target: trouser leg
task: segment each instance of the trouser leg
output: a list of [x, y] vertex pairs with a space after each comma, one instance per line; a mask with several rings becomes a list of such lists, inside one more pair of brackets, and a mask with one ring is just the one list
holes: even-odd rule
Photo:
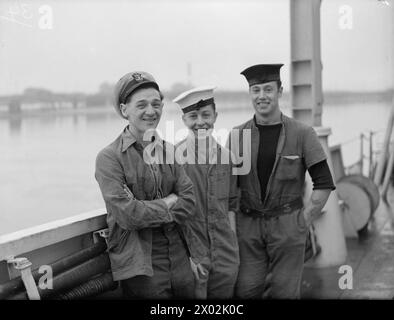
[[142, 275], [121, 281], [124, 295], [126, 299], [170, 299], [172, 295], [170, 273], [169, 247], [169, 241], [164, 235], [162, 229], [153, 229], [152, 234], [152, 259], [153, 277]]
[[208, 283], [207, 292], [208, 299], [230, 299], [234, 297], [234, 293], [235, 285], [237, 280], [238, 272], [238, 264], [234, 264], [233, 266], [227, 266], [224, 268], [213, 268], [209, 275]]
[[229, 250], [225, 246], [221, 246], [218, 244], [215, 248], [211, 248], [216, 254], [211, 255], [210, 259], [206, 258], [200, 264], [207, 272], [206, 276], [201, 276], [196, 282], [196, 299], [230, 299], [234, 297], [234, 291], [239, 269], [239, 260], [238, 245], [236, 249]]
[[221, 242], [217, 242], [217, 246], [214, 248], [214, 253], [211, 257], [211, 268], [209, 274], [207, 293], [209, 299], [230, 299], [234, 297], [234, 292], [239, 270], [239, 253], [238, 244], [233, 233], [235, 243], [235, 246], [231, 246], [224, 242], [223, 238]]
[[150, 277], [142, 275], [121, 281], [125, 298], [132, 299], [169, 299], [173, 298], [184, 299], [190, 299], [194, 298], [194, 279], [186, 250], [177, 230], [170, 227], [156, 228], [152, 229], [152, 260], [153, 276]]
[[261, 299], [264, 291], [265, 281], [268, 270], [268, 256], [266, 250], [266, 246], [263, 240], [262, 233], [262, 218], [253, 217], [240, 213], [237, 218], [237, 232], [239, 249], [240, 263], [238, 275], [235, 288], [235, 297], [241, 299]]
[[290, 214], [280, 216], [276, 218], [267, 221], [267, 236], [266, 238], [268, 255], [270, 259], [269, 270], [269, 275], [267, 278], [268, 285], [264, 294], [264, 297], [276, 299], [298, 299], [300, 295], [301, 282], [304, 263], [304, 254], [307, 230], [301, 210], [297, 210]]
[[171, 277], [172, 297], [178, 299], [195, 299], [195, 281], [193, 273], [191, 267], [188, 255], [184, 244], [179, 234], [179, 231], [175, 228], [166, 233], [170, 243], [169, 248], [169, 254], [171, 270]]

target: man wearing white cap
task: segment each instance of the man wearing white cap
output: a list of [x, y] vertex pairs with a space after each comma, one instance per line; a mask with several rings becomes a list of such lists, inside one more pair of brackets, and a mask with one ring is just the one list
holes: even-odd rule
[[[284, 115], [279, 108], [279, 99], [282, 93], [280, 74], [281, 64], [260, 64], [248, 68], [241, 72], [245, 77], [249, 85], [249, 93], [255, 113], [252, 119], [233, 129], [251, 132], [251, 170], [247, 175], [238, 175], [238, 184], [241, 190], [240, 211], [237, 215], [237, 231], [240, 254], [240, 268], [236, 288], [236, 297], [245, 299], [260, 298], [292, 299], [300, 297], [301, 280], [304, 262], [305, 243], [308, 229], [313, 220], [319, 215], [327, 200], [331, 190], [335, 189], [324, 151], [313, 128]], [[313, 191], [308, 203], [303, 204], [303, 191], [307, 169], [313, 181]], [[243, 144], [241, 139], [233, 142]]]
[[[189, 131], [188, 137], [177, 145], [176, 157], [178, 161], [183, 159], [185, 171], [193, 182], [196, 199], [195, 214], [187, 223], [190, 228], [208, 250], [209, 254], [201, 264], [207, 271], [206, 275], [200, 274], [197, 280], [196, 297], [203, 299], [227, 299], [233, 297], [234, 287], [238, 272], [239, 261], [238, 248], [235, 230], [234, 212], [237, 205], [237, 189], [230, 189], [231, 171], [230, 159], [228, 150], [218, 144], [211, 134], [217, 117], [213, 93], [214, 87], [201, 87], [184, 92], [173, 100], [179, 104], [183, 112], [182, 118]], [[187, 156], [182, 158], [186, 152]], [[182, 154], [181, 158], [179, 150]]]
[[[124, 294], [128, 298], [162, 299], [177, 298], [194, 298], [194, 278], [189, 259], [189, 249], [186, 245], [179, 227], [194, 213], [195, 200], [192, 183], [180, 165], [148, 163], [144, 160], [144, 149], [151, 141], [146, 141], [146, 133], [156, 128], [161, 117], [163, 105], [163, 97], [154, 78], [146, 72], [133, 72], [125, 75], [117, 83], [115, 89], [115, 111], [130, 123], [116, 139], [97, 155], [95, 175], [101, 190], [107, 210], [107, 222], [109, 230], [108, 249], [114, 281], [121, 281]], [[158, 135], [153, 138], [159, 139]]]

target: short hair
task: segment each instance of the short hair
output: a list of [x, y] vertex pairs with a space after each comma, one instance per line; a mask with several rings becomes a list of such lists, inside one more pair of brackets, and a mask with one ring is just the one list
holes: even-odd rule
[[[277, 83], [277, 86], [278, 90], [282, 87], [282, 83], [281, 80], [275, 80], [273, 81]], [[250, 85], [249, 88], [251, 87]]]
[[147, 84], [143, 84], [140, 86], [134, 91], [130, 94], [129, 94], [125, 100], [125, 104], [127, 104], [131, 101], [131, 97], [137, 92], [142, 89], [152, 88], [159, 92], [160, 98], [162, 102], [164, 98], [164, 96], [160, 90], [157, 90], [157, 89], [154, 85], [150, 83], [145, 83]]
[[213, 111], [216, 112], [216, 103], [214, 102], [208, 105], [212, 106]]

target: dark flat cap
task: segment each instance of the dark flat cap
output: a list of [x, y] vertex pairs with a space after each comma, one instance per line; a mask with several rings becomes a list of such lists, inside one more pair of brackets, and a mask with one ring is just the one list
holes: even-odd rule
[[280, 69], [284, 64], [259, 64], [249, 67], [241, 72], [242, 75], [244, 75], [250, 86], [257, 84], [265, 83], [267, 82], [280, 80]]

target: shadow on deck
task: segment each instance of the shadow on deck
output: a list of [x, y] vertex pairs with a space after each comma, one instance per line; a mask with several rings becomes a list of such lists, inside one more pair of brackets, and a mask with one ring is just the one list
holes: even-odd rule
[[388, 203], [382, 201], [370, 222], [368, 228], [368, 234], [356, 239], [347, 239], [346, 241], [348, 254], [346, 264], [352, 267], [353, 273], [353, 289], [340, 290], [339, 286], [339, 278], [344, 275], [338, 272], [340, 266], [319, 269], [317, 268], [306, 267], [304, 271], [301, 292], [302, 299], [394, 299], [394, 221], [394, 190], [391, 188], [388, 198]]

